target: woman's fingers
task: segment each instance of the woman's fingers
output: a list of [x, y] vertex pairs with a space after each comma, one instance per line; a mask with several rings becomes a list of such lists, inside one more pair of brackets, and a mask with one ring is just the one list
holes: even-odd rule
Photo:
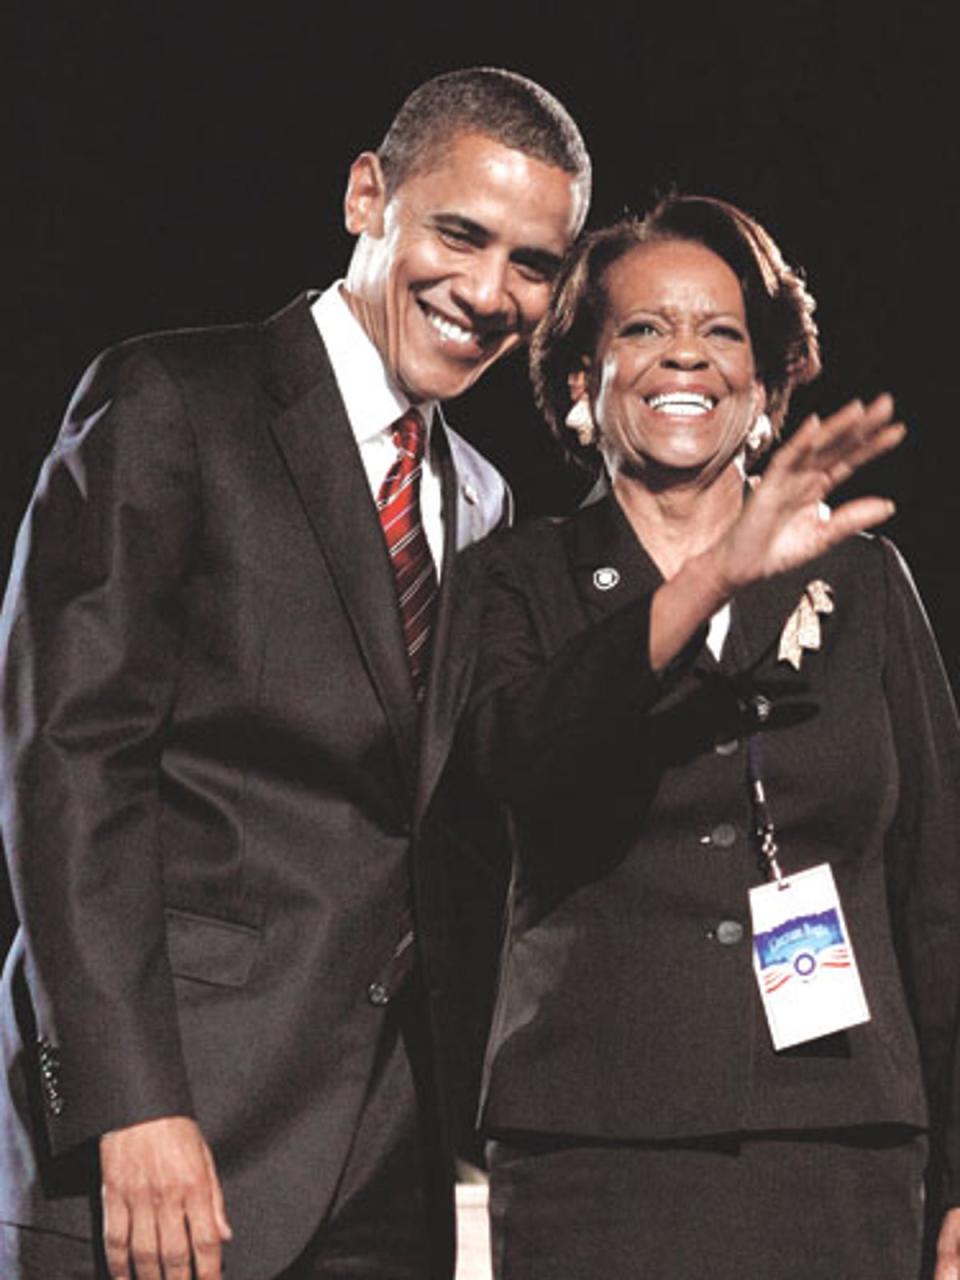
[[902, 441], [906, 431], [902, 423], [892, 421], [894, 407], [892, 397], [885, 393], [866, 405], [856, 399], [825, 419], [812, 415], [806, 419], [790, 441], [775, 456], [767, 473], [772, 479], [793, 484], [799, 479], [812, 496], [822, 497], [847, 479], [859, 468], [894, 448]]
[[876, 526], [888, 520], [895, 513], [895, 505], [891, 500], [875, 497], [865, 497], [845, 503], [831, 512], [824, 524], [824, 533], [827, 546], [833, 546], [851, 536]]

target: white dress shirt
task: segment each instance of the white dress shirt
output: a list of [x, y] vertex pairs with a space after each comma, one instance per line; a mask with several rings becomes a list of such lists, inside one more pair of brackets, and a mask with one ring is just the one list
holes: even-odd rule
[[729, 630], [731, 618], [731, 611], [729, 602], [722, 606], [709, 620], [707, 638], [706, 642], [714, 657], [718, 662], [721, 657], [725, 641]]
[[[311, 312], [325, 346], [358, 448], [374, 502], [389, 469], [397, 455], [391, 432], [392, 424], [411, 407], [410, 402], [392, 381], [377, 349], [350, 309], [341, 292], [342, 280], [338, 280], [311, 302]], [[431, 444], [436, 401], [428, 401], [416, 406], [423, 417], [427, 431], [427, 445], [421, 480], [420, 503], [424, 532], [439, 576], [443, 559], [444, 531], [440, 474]]]

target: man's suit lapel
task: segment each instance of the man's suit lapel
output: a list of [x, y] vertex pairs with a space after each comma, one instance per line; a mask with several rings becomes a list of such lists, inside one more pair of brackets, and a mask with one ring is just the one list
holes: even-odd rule
[[418, 718], [396, 600], [394, 578], [365, 473], [331, 367], [304, 297], [267, 323], [269, 384], [281, 408], [270, 426], [334, 582], [361, 655], [396, 738], [403, 769], [411, 786], [416, 772]]
[[432, 646], [431, 667], [421, 726], [421, 772], [418, 789], [417, 812], [423, 814], [446, 760], [459, 711], [465, 699], [476, 648], [480, 603], [477, 577], [473, 571], [475, 557], [460, 558], [454, 571], [458, 540], [458, 503], [459, 481], [442, 420], [438, 412], [431, 440], [431, 448], [440, 470], [444, 532], [444, 549], [439, 601]]

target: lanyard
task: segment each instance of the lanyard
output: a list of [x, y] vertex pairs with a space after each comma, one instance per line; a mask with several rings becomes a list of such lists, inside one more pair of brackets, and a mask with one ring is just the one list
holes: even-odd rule
[[[759, 728], [747, 737], [747, 774], [755, 821], [755, 833], [768, 877], [782, 889], [789, 888], [789, 881], [781, 869], [778, 858], [779, 849], [776, 838], [776, 831], [767, 801], [762, 775], [763, 727], [774, 710], [770, 698], [758, 693], [744, 700], [751, 708]], [[735, 601], [732, 607], [729, 641], [742, 662], [746, 656], [739, 613]]]
[[[776, 838], [776, 831], [767, 801], [762, 775], [763, 733], [762, 728], [750, 735], [747, 741], [747, 769], [751, 798], [753, 803], [756, 835], [768, 875], [781, 889], [787, 888], [789, 883], [780, 866], [778, 858], [779, 849]], [[758, 695], [753, 702], [754, 711], [761, 726], [769, 717], [773, 708], [768, 699]]]

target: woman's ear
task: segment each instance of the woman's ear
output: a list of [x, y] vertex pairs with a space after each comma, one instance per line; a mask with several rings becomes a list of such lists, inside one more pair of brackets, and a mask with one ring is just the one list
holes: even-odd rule
[[767, 393], [765, 385], [760, 377], [755, 378], [755, 411], [757, 415], [765, 414], [767, 406]]
[[383, 234], [384, 212], [387, 203], [385, 182], [379, 158], [374, 152], [365, 151], [358, 156], [351, 166], [344, 201], [344, 218], [347, 231], [356, 236], [365, 233], [378, 238]]
[[588, 382], [587, 378], [588, 362], [584, 361], [583, 365], [578, 369], [568, 374], [567, 382], [571, 400], [575, 403], [588, 395]]
[[746, 433], [744, 440], [747, 453], [747, 463], [755, 462], [769, 449], [775, 439], [775, 432], [771, 421], [766, 412], [767, 394], [763, 384], [758, 378], [755, 383], [755, 394], [753, 404], [753, 420]]
[[565, 418], [565, 426], [576, 434], [580, 445], [585, 447], [595, 444], [597, 436], [596, 425], [593, 419], [589, 398], [587, 368], [585, 366], [568, 374], [568, 389], [573, 403]]

